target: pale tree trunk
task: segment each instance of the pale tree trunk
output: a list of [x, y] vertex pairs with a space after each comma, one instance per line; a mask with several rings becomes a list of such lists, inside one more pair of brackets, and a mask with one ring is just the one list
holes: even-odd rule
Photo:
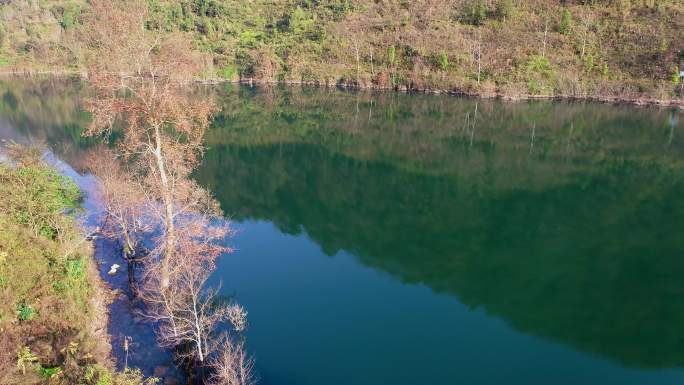
[[360, 79], [359, 81], [360, 75], [360, 54], [359, 50], [358, 43], [355, 39], [354, 41], [354, 45], [356, 64], [356, 75], [357, 87], [361, 86], [360, 85]]
[[162, 187], [162, 198], [165, 210], [165, 215], [164, 220], [166, 228], [166, 236], [164, 253], [161, 259], [161, 289], [166, 289], [169, 285], [170, 281], [169, 260], [172, 258], [175, 251], [176, 243], [174, 218], [173, 197], [172, 188], [169, 182], [161, 146], [161, 133], [159, 127], [155, 125], [155, 148], [154, 153]]
[[478, 66], [477, 73], [477, 82], [478, 86], [480, 85], [481, 73], [481, 58], [482, 54], [481, 47], [481, 32], [482, 31], [478, 30], [478, 34], [477, 61]]
[[203, 337], [202, 328], [199, 321], [198, 311], [197, 306], [197, 302], [196, 297], [194, 292], [193, 295], [193, 311], [194, 321], [196, 332], [196, 341], [197, 345], [198, 357], [199, 361], [203, 363], [204, 362], [203, 341]]
[[372, 47], [373, 46], [369, 47], [370, 57], [371, 71], [371, 75], [374, 79], [375, 74], [374, 73], [373, 53], [373, 51]]
[[478, 66], [477, 81], [478, 85], [480, 84], [481, 72], [481, 41], [479, 41], [478, 44]]
[[545, 26], [543, 44], [542, 57], [545, 57], [546, 48], [547, 44], [548, 26], [548, 20], [545, 21]]

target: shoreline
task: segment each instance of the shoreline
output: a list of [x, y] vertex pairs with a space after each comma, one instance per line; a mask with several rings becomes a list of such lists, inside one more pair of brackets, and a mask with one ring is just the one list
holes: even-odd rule
[[[340, 82], [333, 84], [317, 81], [296, 81], [292, 80], [272, 81], [244, 78], [232, 80], [220, 78], [196, 78], [192, 80], [198, 84], [214, 85], [219, 84], [236, 84], [252, 86], [302, 86], [325, 89], [330, 88], [353, 91], [413, 94], [447, 95], [451, 96], [484, 99], [496, 99], [511, 102], [534, 101], [564, 101], [589, 102], [618, 105], [647, 106], [684, 109], [684, 99], [627, 98], [616, 96], [588, 95], [583, 96], [569, 95], [534, 95], [530, 94], [510, 95], [494, 91], [490, 93], [480, 92], [472, 92], [456, 89], [409, 88], [405, 85], [399, 85], [392, 87], [386, 87], [352, 84]], [[67, 77], [76, 76], [82, 79], [88, 79], [87, 72], [76, 70], [45, 70], [41, 71], [23, 70], [13, 70], [9, 71], [0, 71], [0, 77], [28, 77], [44, 76]]]
[[[186, 378], [174, 363], [171, 351], [158, 346], [152, 324], [140, 318], [136, 310], [139, 305], [136, 298], [132, 296], [126, 271], [127, 262], [117, 250], [116, 242], [101, 236], [94, 235], [90, 241], [91, 257], [93, 272], [97, 286], [93, 301], [96, 308], [103, 309], [104, 317], [97, 322], [98, 329], [109, 348], [109, 359], [113, 369], [122, 373], [133, 368], [140, 371], [147, 378], [156, 378], [170, 384], [180, 383]], [[48, 165], [58, 172], [74, 181], [83, 197], [81, 206], [83, 210], [79, 226], [87, 234], [88, 229], [99, 226], [98, 214], [103, 210], [98, 188], [99, 182], [95, 176], [76, 170], [68, 163], [49, 151], [46, 156]], [[122, 265], [121, 271], [111, 275], [107, 272], [114, 263]], [[130, 356], [127, 348], [130, 341]], [[140, 360], [139, 356], [148, 357]]]
[[[139, 370], [131, 366], [117, 371], [114, 337], [111, 333], [111, 307], [119, 293], [101, 274], [103, 266], [98, 257], [99, 250], [89, 217], [94, 213], [89, 189], [83, 185], [84, 178], [48, 150], [39, 154], [29, 163], [24, 163], [24, 158], [16, 161], [0, 145], [0, 170], [4, 167], [4, 177], [25, 178], [26, 183], [18, 185], [19, 189], [32, 189], [31, 183], [42, 187], [40, 199], [49, 199], [62, 193], [52, 178], [63, 178], [64, 183], [72, 184], [80, 196], [79, 200], [64, 205], [65, 209], [57, 208], [47, 214], [62, 222], [54, 224], [66, 235], [64, 239], [53, 239], [41, 233], [35, 233], [20, 222], [9, 221], [6, 228], [0, 228], [0, 266], [4, 262], [3, 274], [23, 274], [20, 279], [9, 279], [12, 296], [10, 306], [17, 300], [25, 304], [26, 314], [19, 313], [18, 320], [4, 318], [5, 342], [11, 362], [7, 363], [7, 353], [0, 361], [0, 384], [39, 384], [57, 381], [64, 384], [121, 383], [144, 385], [148, 384]], [[25, 290], [22, 281], [30, 281], [37, 289]], [[37, 199], [23, 195], [19, 198], [10, 199], [10, 206], [19, 199]], [[5, 188], [13, 188], [9, 183]]]

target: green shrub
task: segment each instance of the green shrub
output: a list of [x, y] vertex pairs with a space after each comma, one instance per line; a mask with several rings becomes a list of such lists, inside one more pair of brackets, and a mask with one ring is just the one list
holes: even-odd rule
[[601, 74], [603, 77], [607, 77], [609, 74], [609, 67], [607, 63], [604, 63], [601, 68]]
[[438, 65], [439, 67], [442, 71], [446, 71], [448, 69], [449, 65], [448, 57], [446, 53], [444, 52], [440, 52], [437, 58]]
[[488, 13], [487, 5], [484, 0], [469, 0], [465, 5], [462, 20], [467, 23], [478, 26], [483, 24], [487, 17]]
[[14, 224], [26, 225], [37, 234], [49, 239], [53, 239], [59, 236], [62, 229], [66, 222], [65, 212], [74, 210], [80, 198], [80, 194], [77, 186], [71, 179], [61, 176], [49, 167], [32, 165], [15, 169], [0, 164], [0, 193], [4, 199], [0, 200], [0, 212], [5, 212]]
[[41, 366], [40, 366], [38, 370], [40, 376], [46, 379], [50, 379], [50, 378], [54, 377], [63, 372], [63, 370], [60, 366], [48, 368]]
[[569, 35], [572, 31], [572, 26], [573, 22], [571, 13], [568, 9], [564, 9], [562, 13], [561, 19], [558, 26], [558, 32], [564, 35]]
[[81, 380], [86, 384], [101, 385], [154, 385], [159, 383], [159, 379], [152, 377], [145, 380], [140, 370], [127, 368], [121, 373], [115, 373], [100, 364], [96, 364], [87, 366]]
[[549, 91], [549, 88], [546, 84], [553, 74], [550, 62], [546, 56], [536, 55], [529, 59], [525, 66], [525, 74], [526, 72], [528, 91], [532, 94], [540, 94], [544, 91]]
[[539, 55], [533, 55], [529, 60], [526, 67], [529, 72], [542, 73], [547, 73], [550, 71], [551, 67], [550, 63], [547, 57]]
[[396, 59], [396, 47], [393, 45], [392, 45], [388, 47], [387, 55], [388, 61], [388, 63], [391, 65], [389, 66], [394, 66]]
[[586, 74], [587, 73], [591, 73], [595, 67], [595, 61], [594, 56], [590, 53], [585, 56], [585, 61], [584, 65]]
[[234, 79], [237, 75], [238, 71], [237, 67], [233, 64], [229, 64], [221, 68], [217, 73], [217, 75], [221, 78], [230, 81]]
[[73, 28], [78, 25], [78, 19], [80, 15], [81, 11], [80, 6], [74, 3], [70, 3], [65, 6], [62, 16], [62, 19], [60, 25], [66, 30], [74, 29]]
[[297, 7], [291, 14], [289, 18], [289, 27], [290, 31], [296, 34], [305, 32], [309, 27], [313, 25], [313, 20], [301, 7]]
[[672, 74], [671, 79], [672, 83], [676, 85], [680, 83], [682, 81], [681, 79], [680, 68], [677, 66], [676, 66], [674, 71]]
[[21, 303], [17, 305], [17, 309], [18, 317], [20, 321], [29, 321], [33, 319], [35, 315], [35, 310], [29, 305], [25, 303]]
[[237, 45], [241, 48], [256, 48], [259, 42], [263, 41], [265, 36], [261, 32], [252, 30], [246, 30], [239, 35]]
[[499, 0], [496, 4], [495, 12], [497, 17], [501, 20], [505, 20], [513, 16], [514, 8], [513, 0]]

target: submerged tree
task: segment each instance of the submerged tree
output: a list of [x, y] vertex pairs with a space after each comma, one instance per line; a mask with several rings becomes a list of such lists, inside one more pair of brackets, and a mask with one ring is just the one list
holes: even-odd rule
[[179, 235], [177, 252], [168, 265], [170, 272], [170, 285], [165, 289], [161, 288], [158, 281], [162, 276], [159, 272], [161, 265], [151, 261], [146, 271], [145, 285], [142, 296], [147, 305], [145, 315], [159, 324], [159, 340], [162, 345], [172, 347], [183, 345], [188, 349], [180, 355], [198, 361], [203, 364], [208, 356], [216, 350], [217, 342], [222, 338], [217, 338], [218, 328], [221, 324], [230, 321], [234, 310], [217, 302], [217, 289], [207, 289], [206, 282], [213, 271], [216, 258], [221, 254], [232, 251], [227, 247], [221, 245], [230, 232], [226, 223], [214, 223], [206, 217], [189, 214], [180, 219], [179, 225], [184, 229]]
[[79, 168], [96, 176], [98, 180], [98, 189], [104, 212], [100, 233], [106, 237], [117, 241], [121, 240], [123, 256], [129, 262], [133, 259], [145, 237], [153, 228], [154, 224], [149, 219], [149, 203], [138, 184], [133, 178], [134, 174], [128, 171], [125, 164], [119, 162], [115, 153], [102, 145], [89, 151], [80, 160]]
[[120, 122], [123, 139], [119, 144], [121, 153], [144, 186], [144, 191], [162, 206], [161, 216], [164, 238], [160, 269], [162, 289], [168, 287], [170, 280], [169, 261], [177, 251], [176, 219], [186, 197], [194, 195], [191, 190], [183, 190], [180, 186], [197, 164], [203, 152], [203, 138], [214, 109], [214, 102], [209, 97], [193, 97], [187, 86], [200, 67], [200, 57], [191, 49], [192, 43], [179, 35], [160, 34], [145, 28], [149, 15], [144, 1], [97, 1], [92, 2], [85, 26], [88, 31], [86, 41], [94, 54], [88, 59], [88, 77], [94, 94], [86, 101], [86, 108], [94, 117], [85, 135], [110, 135], [116, 122]]
[[251, 385], [255, 384], [257, 380], [254, 371], [254, 359], [246, 353], [243, 341], [232, 343], [231, 341], [227, 341], [215, 357], [210, 359], [209, 365], [213, 370], [208, 382], [212, 385]]
[[[242, 344], [234, 344], [228, 335], [219, 333], [219, 326], [232, 322], [236, 331], [244, 330], [246, 313], [240, 306], [220, 304], [217, 300], [217, 289], [208, 289], [205, 284], [214, 269], [217, 257], [232, 250], [224, 244], [231, 232], [216, 201], [209, 193], [189, 177], [204, 152], [203, 141], [214, 107], [213, 100], [205, 95], [195, 95], [189, 85], [200, 66], [200, 59], [190, 42], [181, 35], [157, 33], [149, 28], [149, 16], [145, 2], [117, 0], [112, 1], [92, 0], [89, 14], [85, 16], [86, 43], [94, 54], [88, 61], [88, 74], [92, 93], [85, 106], [94, 117], [85, 134], [119, 138], [116, 153], [100, 150], [86, 158], [87, 168], [100, 177], [106, 209], [115, 224], [110, 231], [113, 237], [122, 237], [127, 253], [131, 252], [144, 240], [151, 245], [147, 250], [139, 295], [145, 304], [144, 315], [156, 322], [160, 344], [165, 346], [185, 348], [176, 352], [205, 368], [209, 357], [218, 364], [230, 358], [237, 360], [231, 367], [239, 368], [239, 382], [221, 382], [227, 384], [247, 384], [251, 382], [252, 361], [244, 352]], [[140, 220], [148, 224], [148, 228], [141, 227]]]

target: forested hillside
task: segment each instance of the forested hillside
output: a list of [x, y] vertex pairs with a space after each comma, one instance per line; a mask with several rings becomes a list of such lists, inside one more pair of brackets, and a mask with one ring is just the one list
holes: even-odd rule
[[[655, 99], [669, 101], [683, 98], [679, 70], [684, 64], [684, 2], [673, 0], [586, 0], [582, 1], [522, 0], [252, 0], [147, 0], [151, 16], [147, 24], [151, 32], [190, 34], [205, 57], [205, 70], [197, 76], [209, 79], [300, 82], [318, 84], [343, 84], [348, 86], [464, 92], [488, 96], [499, 95], [514, 98], [538, 96], [596, 97], [612, 99]], [[89, 12], [89, 2], [80, 0], [45, 1], [41, 0], [9, 1], [0, 1], [0, 71], [80, 70], [88, 51], [83, 49], [81, 20]]]

